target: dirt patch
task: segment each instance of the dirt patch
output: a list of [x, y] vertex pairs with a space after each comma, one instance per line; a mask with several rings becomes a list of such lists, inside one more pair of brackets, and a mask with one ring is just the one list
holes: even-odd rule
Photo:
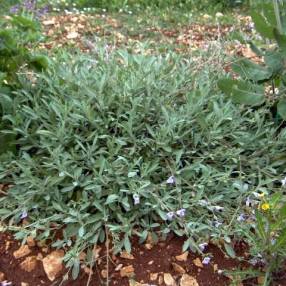
[[[29, 250], [22, 248], [23, 256], [16, 259], [19, 255], [20, 242], [14, 240], [10, 234], [2, 233], [0, 237], [0, 273], [4, 274], [6, 280], [12, 283], [13, 286], [62, 285], [83, 286], [88, 284], [88, 279], [90, 279], [89, 286], [97, 286], [106, 285], [106, 279], [109, 278], [109, 285], [114, 286], [145, 285], [166, 285], [164, 278], [173, 278], [179, 286], [182, 275], [188, 275], [194, 278], [200, 286], [217, 286], [230, 285], [231, 280], [222, 274], [220, 270], [246, 269], [246, 264], [233, 259], [228, 258], [219, 248], [213, 245], [208, 245], [205, 251], [211, 259], [208, 264], [203, 264], [203, 258], [196, 254], [190, 252], [182, 255], [182, 246], [185, 239], [176, 237], [169, 237], [166, 241], [162, 241], [155, 245], [139, 244], [134, 238], [131, 256], [126, 253], [115, 256], [110, 253], [107, 268], [107, 258], [105, 247], [101, 246], [96, 259], [96, 263], [92, 270], [92, 274], [87, 266], [82, 265], [78, 279], [74, 281], [70, 278], [61, 284], [64, 276], [67, 272], [66, 268], [57, 274], [57, 278], [52, 282], [48, 279], [45, 271], [43, 267], [43, 258], [47, 257], [54, 250], [46, 247], [40, 247], [28, 240]], [[256, 279], [245, 281], [243, 285], [257, 285]], [[282, 283], [274, 285], [286, 285]], [[35, 257], [37, 261], [35, 266]], [[33, 264], [29, 264], [32, 260]]]
[[[76, 47], [86, 52], [96, 49], [97, 44], [95, 38], [103, 40], [107, 46], [131, 48], [136, 53], [140, 51], [138, 44], [148, 41], [149, 47], [147, 53], [153, 53], [159, 47], [164, 50], [169, 48], [182, 53], [194, 50], [207, 50], [210, 46], [219, 44], [221, 40], [227, 38], [235, 29], [235, 25], [218, 24], [194, 23], [182, 25], [178, 25], [174, 28], [168, 28], [157, 26], [144, 25], [144, 27], [137, 22], [136, 17], [130, 18], [132, 21], [128, 22], [108, 16], [103, 15], [81, 15], [71, 14], [69, 15], [55, 15], [45, 17], [42, 21], [44, 34], [47, 38], [46, 42], [41, 44], [42, 48], [47, 49], [60, 48], [64, 46], [69, 46]], [[241, 30], [248, 35], [254, 33], [249, 27], [251, 21], [249, 17], [241, 17], [237, 20], [239, 27], [237, 30]], [[227, 47], [232, 51], [240, 50], [240, 45]]]

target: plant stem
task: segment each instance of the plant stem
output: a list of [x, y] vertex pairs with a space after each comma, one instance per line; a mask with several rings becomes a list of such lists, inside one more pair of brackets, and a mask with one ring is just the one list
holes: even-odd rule
[[283, 33], [282, 26], [281, 18], [280, 13], [279, 5], [278, 0], [273, 0], [273, 4], [276, 18], [277, 23], [277, 27], [280, 34], [282, 34]]
[[263, 286], [269, 286], [269, 282], [268, 282], [271, 269], [270, 271], [271, 267], [270, 269], [270, 266], [267, 270], [266, 274], [265, 274]]

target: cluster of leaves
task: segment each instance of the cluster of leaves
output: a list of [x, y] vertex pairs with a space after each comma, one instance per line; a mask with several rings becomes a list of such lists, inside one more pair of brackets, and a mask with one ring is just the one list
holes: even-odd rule
[[[285, 133], [277, 135], [272, 123], [266, 121], [265, 111], [240, 110], [231, 102], [222, 97], [213, 88], [217, 75], [217, 66], [208, 65], [200, 74], [196, 69], [197, 63], [183, 58], [178, 55], [155, 56], [131, 55], [123, 51], [106, 54], [106, 50], [99, 48], [97, 54], [84, 56], [59, 55], [52, 68], [44, 74], [38, 74], [36, 83], [32, 84], [25, 76], [19, 77], [23, 90], [17, 90], [10, 99], [13, 103], [14, 115], [8, 114], [3, 117], [12, 126], [3, 133], [17, 137], [17, 154], [6, 154], [1, 163], [1, 180], [12, 185], [5, 196], [0, 197], [0, 216], [18, 231], [16, 236], [22, 240], [31, 235], [41, 240], [52, 239], [56, 229], [63, 230], [63, 237], [53, 242], [55, 247], [71, 246], [65, 258], [77, 273], [80, 252], [105, 238], [107, 231], [121, 239], [115, 247], [130, 250], [130, 236], [136, 234], [144, 242], [149, 232], [163, 236], [173, 231], [178, 235], [188, 235], [184, 248], [197, 249], [195, 241], [224, 238], [227, 250], [231, 254], [230, 237], [237, 226], [236, 219], [238, 208], [245, 208], [244, 200], [253, 188], [267, 187], [274, 188], [274, 182], [286, 166], [285, 151]], [[185, 216], [168, 220], [167, 213], [186, 208]], [[20, 222], [23, 212], [28, 214], [28, 223], [23, 227], [14, 225]], [[172, 183], [166, 181], [172, 175], [175, 179]]]
[[[0, 23], [0, 103], [1, 107], [0, 118], [5, 114], [12, 112], [12, 104], [10, 98], [12, 92], [21, 86], [17, 78], [17, 73], [22, 69], [32, 68], [35, 69], [42, 69], [48, 67], [48, 60], [45, 56], [31, 52], [29, 48], [34, 44], [36, 44], [41, 38], [40, 27], [37, 21], [23, 15], [16, 16], [3, 18]], [[5, 152], [7, 149], [11, 149], [14, 142], [13, 136], [1, 134], [0, 138], [1, 146], [1, 153]], [[7, 127], [3, 120], [1, 120], [0, 127], [2, 129]]]
[[[276, 118], [278, 116], [286, 121], [286, 95], [285, 91], [286, 83], [286, 35], [285, 18], [280, 15], [278, 7], [266, 1], [256, 5], [256, 10], [251, 13], [252, 19], [255, 24], [256, 29], [265, 40], [270, 40], [275, 42], [274, 48], [259, 49], [254, 43], [250, 43], [253, 50], [259, 57], [263, 57], [264, 63], [258, 64], [248, 59], [240, 59], [232, 65], [233, 71], [243, 79], [231, 79], [227, 78], [219, 81], [219, 86], [223, 92], [232, 97], [234, 102], [253, 106], [260, 106], [265, 103], [267, 98], [265, 89], [269, 89], [271, 85], [272, 95], [272, 108], [277, 109]], [[258, 7], [262, 10], [262, 13], [257, 12]]]

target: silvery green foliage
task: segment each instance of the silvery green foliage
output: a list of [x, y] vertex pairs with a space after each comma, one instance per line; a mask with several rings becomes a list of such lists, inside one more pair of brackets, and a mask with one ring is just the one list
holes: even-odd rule
[[267, 118], [264, 110], [254, 112], [245, 108], [240, 109], [214, 89], [219, 70], [217, 66], [209, 64], [201, 71], [197, 71], [197, 63], [172, 54], [160, 56], [131, 55], [124, 51], [117, 51], [106, 56], [104, 49], [99, 48], [95, 54], [83, 56], [58, 55], [52, 67], [44, 74], [39, 74], [35, 86], [24, 78], [20, 78], [23, 88], [10, 99], [14, 102], [14, 113], [5, 117], [12, 127], [4, 132], [17, 136], [17, 154], [2, 157], [1, 168], [1, 181], [13, 184], [7, 195], [0, 198], [0, 214], [2, 219], [9, 219], [11, 226], [19, 222], [25, 211], [31, 224], [15, 233], [18, 238], [24, 238], [29, 234], [41, 239], [53, 238], [56, 229], [63, 229], [63, 238], [54, 242], [53, 246], [72, 246], [65, 258], [69, 266], [74, 266], [76, 276], [78, 264], [77, 256], [83, 250], [104, 239], [107, 231], [118, 238], [117, 248], [131, 249], [129, 237], [133, 234], [138, 235], [142, 242], [151, 231], [156, 240], [155, 229], [162, 237], [173, 231], [178, 235], [187, 235], [187, 239], [184, 248], [200, 249], [196, 242], [203, 242], [221, 237], [225, 240], [227, 252], [231, 254], [230, 235], [236, 233], [238, 208], [245, 212], [249, 210], [244, 201], [252, 190], [268, 187], [275, 190], [275, 177], [285, 169], [285, 133], [276, 134], [276, 130]]

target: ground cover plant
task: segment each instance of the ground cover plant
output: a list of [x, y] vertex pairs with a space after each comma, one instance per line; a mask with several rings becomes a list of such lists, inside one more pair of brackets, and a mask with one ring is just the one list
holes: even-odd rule
[[66, 54], [57, 59], [67, 64], [56, 65], [46, 74], [38, 76], [36, 86], [32, 86], [28, 79], [21, 78], [23, 89], [16, 92], [15, 117], [9, 116], [4, 117], [13, 127], [4, 133], [16, 135], [18, 152], [2, 165], [2, 181], [13, 185], [1, 200], [1, 218], [10, 220], [11, 226], [28, 216], [29, 223], [24, 227], [14, 228], [17, 232], [16, 237], [23, 239], [31, 235], [43, 241], [55, 235], [55, 229], [62, 229], [64, 222], [63, 238], [54, 242], [55, 247], [73, 246], [65, 257], [70, 266], [77, 267], [80, 252], [87, 247], [105, 239], [106, 229], [119, 240], [114, 246], [131, 250], [130, 239], [131, 234], [139, 235], [143, 242], [149, 233], [165, 235], [172, 231], [179, 235], [188, 235], [184, 248], [198, 249], [198, 244], [209, 240], [223, 238], [227, 250], [231, 249], [231, 236], [235, 234], [237, 220], [242, 209], [251, 217], [252, 208], [245, 205], [246, 200], [254, 190], [259, 192], [267, 188], [273, 190], [281, 176], [285, 163], [283, 159], [285, 132], [277, 134], [277, 128], [267, 118], [265, 111], [239, 110], [212, 88], [216, 76], [214, 71], [205, 71], [195, 78], [192, 72], [196, 64], [174, 55], [166, 58], [152, 56], [146, 57], [141, 55], [133, 56], [125, 52], [107, 54], [103, 52], [92, 59], [83, 55], [73, 60]]
[[[257, 268], [239, 273], [240, 277], [262, 276], [264, 285], [269, 285], [270, 281], [281, 268], [285, 255], [285, 197], [283, 193], [285, 186], [285, 130], [275, 121], [269, 108], [244, 105], [239, 106], [223, 95], [216, 82], [225, 75], [225, 52], [219, 51], [225, 45], [219, 37], [213, 46], [204, 50], [179, 54], [167, 48], [162, 55], [147, 42], [137, 50], [107, 45], [101, 42], [89, 42], [93, 45], [86, 54], [74, 47], [66, 50], [51, 49], [49, 63], [46, 70], [13, 72], [18, 87], [9, 92], [2, 92], [10, 105], [9, 111], [3, 110], [2, 118], [3, 126], [1, 133], [16, 139], [13, 149], [1, 155], [0, 173], [1, 183], [6, 187], [1, 189], [0, 204], [1, 221], [5, 222], [5, 228], [13, 232], [16, 238], [26, 243], [31, 238], [65, 250], [64, 260], [69, 268], [70, 277], [77, 278], [82, 264], [92, 266], [94, 262], [94, 245], [110, 240], [112, 249], [115, 253], [124, 250], [131, 253], [134, 237], [138, 237], [140, 243], [165, 239], [172, 233], [183, 238], [181, 247], [183, 251], [189, 250], [202, 254], [203, 263], [207, 265], [214, 257], [204, 249], [210, 242], [217, 245], [230, 257], [236, 258], [235, 243], [243, 239], [250, 247], [248, 262], [252, 262]], [[55, 24], [53, 19], [44, 19], [47, 26]], [[238, 255], [243, 262], [247, 258]], [[81, 253], [88, 254], [82, 259]]]

